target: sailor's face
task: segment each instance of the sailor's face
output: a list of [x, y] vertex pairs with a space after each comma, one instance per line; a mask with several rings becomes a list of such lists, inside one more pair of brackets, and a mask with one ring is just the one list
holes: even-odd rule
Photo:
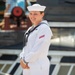
[[29, 16], [30, 19], [33, 24], [36, 24], [41, 21], [44, 15], [44, 13], [42, 13], [39, 11], [30, 11]]

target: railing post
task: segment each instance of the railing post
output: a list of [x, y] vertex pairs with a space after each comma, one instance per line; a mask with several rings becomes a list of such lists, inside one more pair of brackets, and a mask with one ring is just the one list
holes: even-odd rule
[[63, 56], [57, 56], [53, 55], [51, 56], [52, 60], [51, 58], [51, 64], [55, 64], [56, 65], [51, 75], [57, 75], [60, 68], [60, 61]]

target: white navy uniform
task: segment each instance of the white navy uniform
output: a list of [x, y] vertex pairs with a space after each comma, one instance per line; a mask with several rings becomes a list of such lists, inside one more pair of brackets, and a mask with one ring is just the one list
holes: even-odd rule
[[[31, 69], [23, 69], [23, 75], [49, 75], [49, 70], [50, 62], [48, 58], [47, 58], [49, 47], [51, 42], [49, 41], [51, 41], [52, 33], [52, 32], [49, 26], [48, 25], [47, 21], [45, 20], [44, 19], [41, 23], [40, 27], [39, 25], [32, 33], [31, 32], [28, 38], [28, 42], [27, 42], [26, 46], [24, 46], [22, 51], [20, 55], [20, 59], [22, 57], [23, 58], [24, 56], [24, 60], [27, 62], [29, 62], [28, 65], [30, 68]], [[27, 30], [28, 31], [30, 28]]]
[[23, 10], [24, 11], [26, 7], [24, 6], [26, 6], [25, 3], [26, 5], [25, 0], [17, 0], [16, 6], [18, 6], [22, 8]]
[[10, 4], [10, 9], [9, 7], [8, 13], [11, 13], [12, 10], [16, 5], [17, 0], [6, 0], [6, 4], [5, 4], [7, 8], [8, 4]]

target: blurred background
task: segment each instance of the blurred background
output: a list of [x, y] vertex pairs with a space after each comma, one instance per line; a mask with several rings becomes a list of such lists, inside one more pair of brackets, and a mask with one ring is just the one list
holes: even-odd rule
[[[51, 63], [50, 67], [50, 71], [49, 75], [75, 75], [75, 0], [30, 0], [30, 3], [31, 5], [35, 3], [39, 3], [39, 4], [47, 6], [45, 13], [44, 19], [46, 19], [49, 23], [49, 25], [53, 33], [53, 36], [50, 42], [51, 42], [51, 44], [49, 48], [49, 52], [48, 57]], [[23, 43], [23, 35], [24, 33], [31, 24], [28, 18], [24, 18], [25, 23], [23, 24], [20, 23], [20, 28], [15, 22], [16, 27], [10, 28], [12, 27], [8, 27], [11, 25], [13, 26], [14, 24], [11, 23], [8, 25], [8, 18], [5, 18], [5, 23], [3, 27], [1, 25], [0, 28], [0, 75], [22, 75], [22, 69], [20, 65], [19, 64], [19, 53], [21, 52]], [[5, 6], [5, 1], [1, 0], [0, 1], [0, 23], [4, 17], [3, 18]], [[26, 8], [26, 11], [24, 11], [25, 14], [27, 10]]]

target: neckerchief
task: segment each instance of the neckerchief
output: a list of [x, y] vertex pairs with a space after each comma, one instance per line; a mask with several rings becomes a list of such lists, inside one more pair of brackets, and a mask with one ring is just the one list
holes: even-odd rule
[[30, 34], [31, 33], [38, 27], [43, 24], [47, 24], [46, 25], [48, 24], [41, 22], [43, 23], [41, 23], [35, 27], [32, 26], [29, 30], [29, 31], [24, 34], [23, 43], [23, 47], [26, 46], [28, 39], [28, 38]]

